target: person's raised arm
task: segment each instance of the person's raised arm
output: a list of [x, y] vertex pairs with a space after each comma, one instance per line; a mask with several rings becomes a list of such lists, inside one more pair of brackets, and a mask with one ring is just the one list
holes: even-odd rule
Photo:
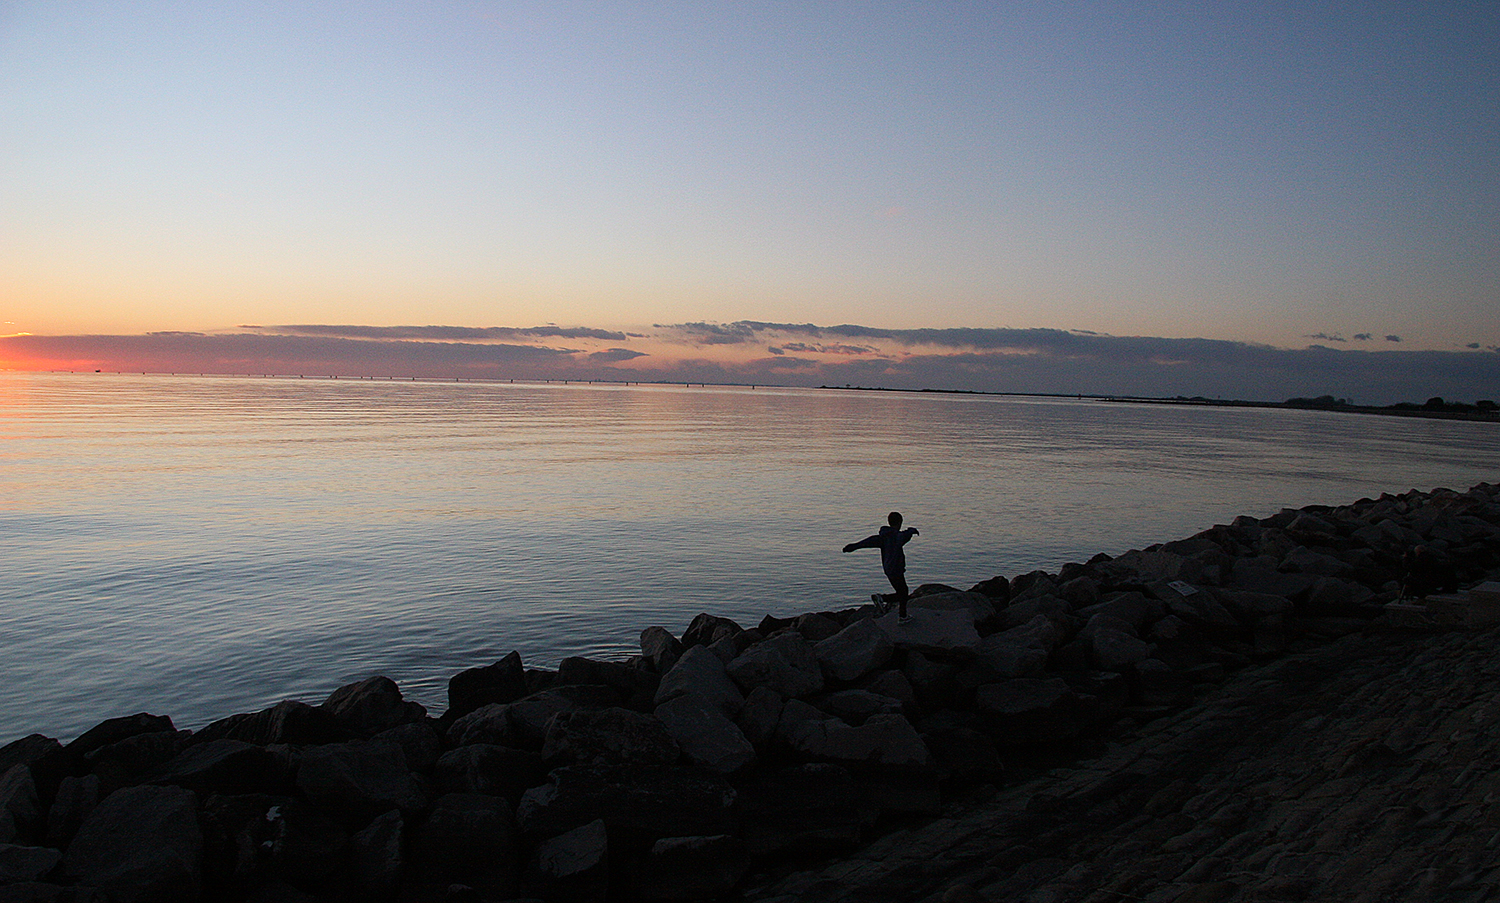
[[879, 547], [880, 543], [880, 537], [878, 533], [857, 542], [846, 545], [842, 551], [846, 553], [862, 548], [872, 548]]

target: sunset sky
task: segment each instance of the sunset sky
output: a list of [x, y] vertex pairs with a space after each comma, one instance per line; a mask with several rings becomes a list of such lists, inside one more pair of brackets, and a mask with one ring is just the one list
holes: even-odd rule
[[1329, 393], [1372, 402], [1500, 395], [1500, 3], [814, 2], [0, 2], [0, 367], [507, 377], [560, 376], [1266, 397]]

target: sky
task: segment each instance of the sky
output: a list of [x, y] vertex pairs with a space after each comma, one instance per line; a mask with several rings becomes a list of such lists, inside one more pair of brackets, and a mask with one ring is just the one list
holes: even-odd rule
[[0, 1], [0, 367], [495, 378], [593, 378], [1262, 398], [1331, 394], [1363, 402], [1500, 397], [1500, 3], [611, 2], [36, 2]]

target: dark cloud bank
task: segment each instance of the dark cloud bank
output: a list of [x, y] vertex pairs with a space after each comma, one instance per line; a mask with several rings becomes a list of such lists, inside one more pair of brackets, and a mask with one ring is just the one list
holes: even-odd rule
[[308, 326], [248, 327], [236, 334], [157, 333], [137, 336], [19, 336], [0, 339], [0, 348], [13, 360], [127, 371], [541, 379], [584, 379], [922, 388], [1053, 394], [1216, 397], [1266, 401], [1329, 394], [1369, 405], [1422, 400], [1435, 396], [1465, 401], [1500, 397], [1500, 355], [1492, 345], [1454, 351], [1371, 350], [1317, 345], [1295, 350], [1223, 340], [1112, 336], [1050, 329], [883, 329], [853, 325], [780, 324], [746, 321], [728, 324], [694, 323], [655, 326], [650, 336], [578, 327], [519, 328]]

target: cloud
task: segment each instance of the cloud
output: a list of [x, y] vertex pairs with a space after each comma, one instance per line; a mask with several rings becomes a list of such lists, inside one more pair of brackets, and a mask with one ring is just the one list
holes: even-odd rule
[[249, 326], [239, 328], [258, 330], [275, 334], [370, 339], [476, 341], [511, 340], [533, 338], [598, 339], [608, 341], [624, 341], [628, 336], [622, 332], [581, 327], [568, 327], [546, 326], [521, 328], [509, 327], [402, 326], [386, 327], [345, 325], [283, 325], [267, 327]]
[[611, 348], [603, 351], [593, 352], [588, 355], [589, 360], [598, 363], [614, 363], [626, 361], [648, 356], [645, 352], [622, 348]]
[[[1118, 336], [1054, 329], [973, 328], [896, 330], [850, 325], [775, 324], [747, 321], [731, 324], [694, 323], [659, 327], [648, 336], [582, 327], [270, 327], [218, 335], [172, 332], [130, 336], [0, 336], [0, 363], [32, 369], [97, 369], [135, 371], [517, 379], [568, 379], [925, 388], [1037, 394], [1216, 397], [1268, 401], [1327, 394], [1377, 404], [1430, 398], [1476, 399], [1500, 396], [1500, 356], [1493, 345], [1450, 351], [1365, 350], [1315, 345], [1297, 350], [1215, 339]], [[447, 335], [475, 335], [468, 340], [438, 338]], [[498, 336], [523, 336], [512, 341], [497, 341]]]
[[1313, 339], [1343, 343], [1347, 340], [1341, 335], [1336, 333], [1334, 334], [1317, 333], [1303, 337]]
[[724, 325], [701, 322], [665, 326], [658, 323], [656, 328], [665, 330], [671, 333], [680, 333], [685, 340], [691, 343], [705, 345], [726, 345], [743, 344], [757, 341], [755, 324], [744, 322]]
[[1385, 335], [1385, 341], [1392, 343], [1398, 343], [1402, 342], [1402, 337], [1398, 335]]
[[1354, 334], [1353, 338], [1358, 341], [1368, 341], [1372, 338], [1372, 334], [1367, 332], [1363, 333], [1358, 333]]

